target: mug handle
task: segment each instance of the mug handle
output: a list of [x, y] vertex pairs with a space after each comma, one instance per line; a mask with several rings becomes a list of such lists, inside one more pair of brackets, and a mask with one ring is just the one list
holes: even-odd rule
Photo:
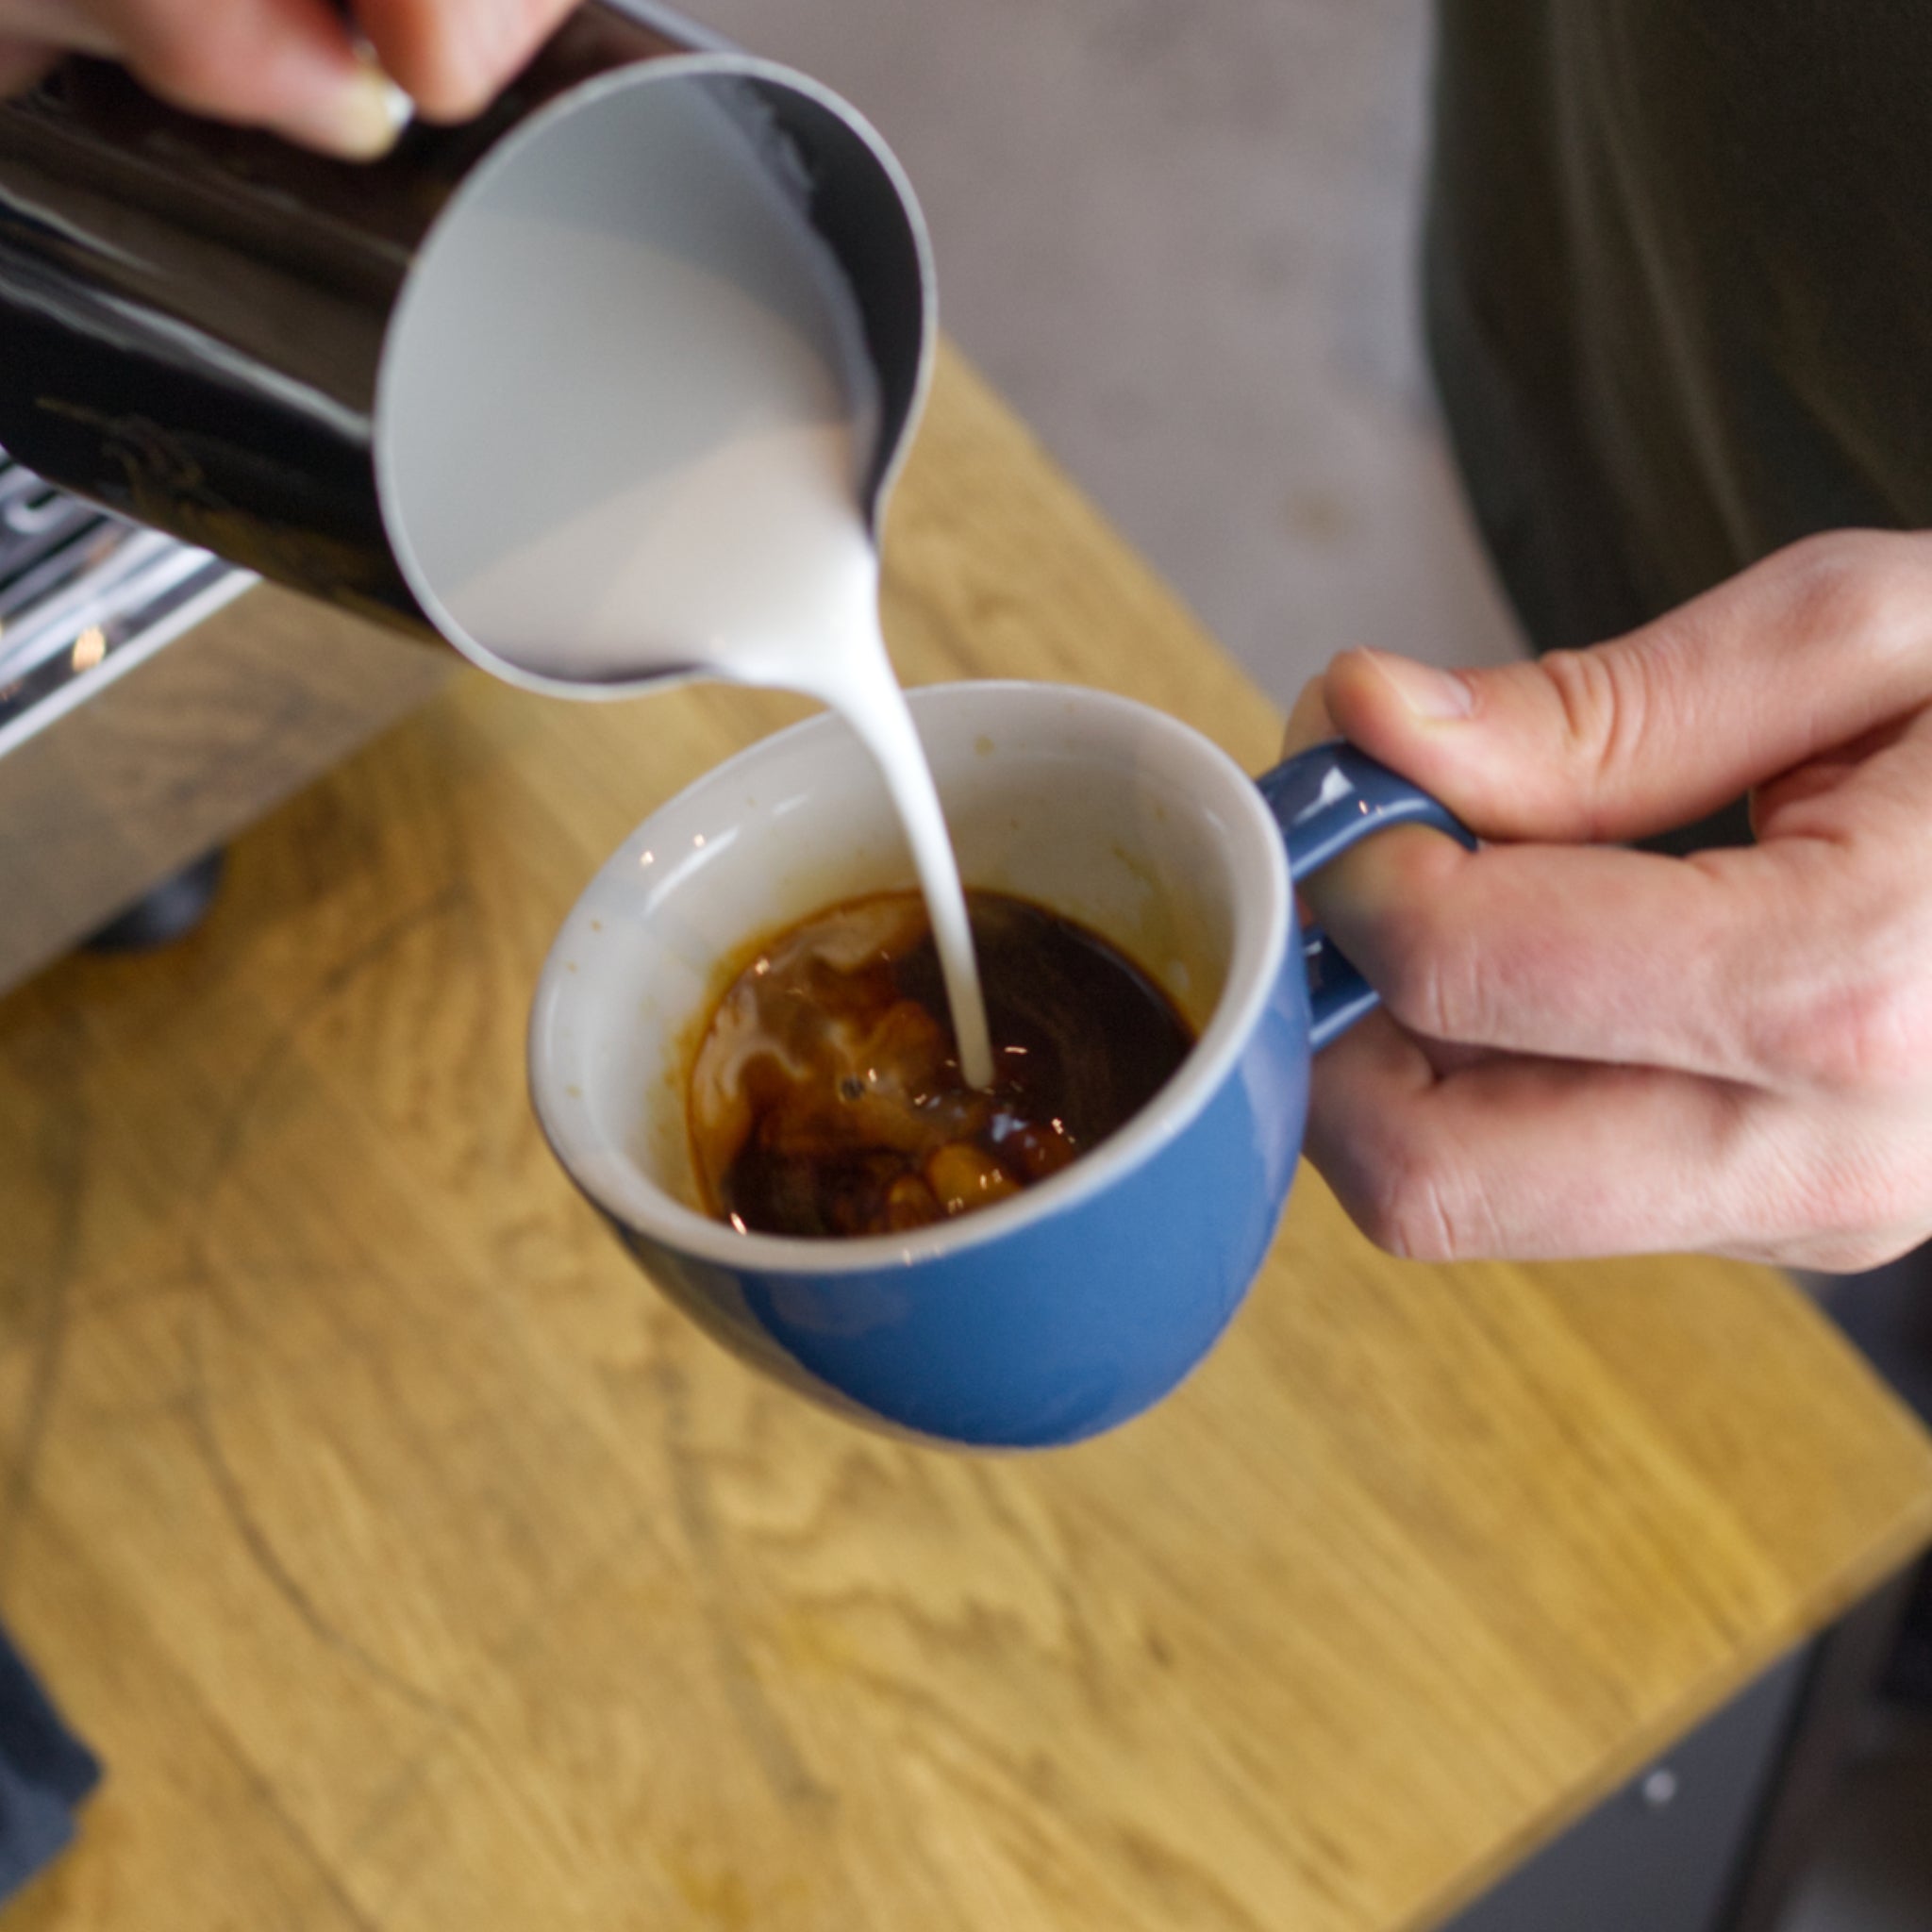
[[[1281, 830], [1292, 881], [1315, 872], [1370, 834], [1399, 824], [1419, 823], [1447, 833], [1472, 851], [1478, 849], [1478, 840], [1439, 802], [1372, 758], [1341, 741], [1332, 741], [1295, 755], [1256, 780]], [[1359, 1020], [1379, 1002], [1376, 992], [1316, 925], [1299, 929], [1310, 1003], [1309, 1050], [1318, 1050]]]

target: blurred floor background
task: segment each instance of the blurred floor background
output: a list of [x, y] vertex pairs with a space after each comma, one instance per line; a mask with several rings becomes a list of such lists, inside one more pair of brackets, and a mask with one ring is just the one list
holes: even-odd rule
[[[1425, 129], [1428, 8], [1406, 0], [685, 0], [708, 25], [838, 87], [874, 121], [908, 166], [934, 231], [943, 323], [1087, 490], [1271, 693], [1285, 705], [1338, 649], [1371, 641], [1447, 662], [1498, 661], [1522, 647], [1471, 533], [1435, 420], [1418, 341], [1411, 265]], [[1932, 1726], [1882, 1711], [1840, 1799], [1832, 1833], [1784, 1932], [1920, 1932], [1932, 1924]]]
[[1437, 432], [1416, 339], [1409, 270], [1426, 55], [1426, 10], [1410, 0], [948, 0], [914, 7], [867, 0], [686, 0], [710, 25], [828, 81], [869, 114], [908, 165], [934, 232], [943, 323], [1083, 485], [1272, 693], [1285, 701], [1340, 648], [1370, 641], [1450, 661], [1495, 660], [1517, 645], [1471, 536]]

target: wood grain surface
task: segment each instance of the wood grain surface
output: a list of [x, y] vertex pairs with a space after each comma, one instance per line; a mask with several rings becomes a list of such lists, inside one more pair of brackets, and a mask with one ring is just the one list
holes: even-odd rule
[[[1227, 1341], [1175, 1399], [1109, 1439], [1036, 1458], [968, 1459], [874, 1439], [762, 1385], [658, 1300], [548, 1160], [523, 1096], [523, 1025], [537, 967], [563, 910], [623, 832], [675, 789], [800, 706], [716, 689], [608, 708], [548, 704], [469, 678], [242, 840], [212, 923], [164, 957], [68, 961], [0, 1005], [0, 1609], [110, 1768], [74, 1853], [4, 1916], [5, 1932], [493, 1932], [493, 1928], [1388, 1932], [1428, 1924], [1914, 1550], [1932, 1530], [1932, 1459], [1924, 1441], [1804, 1300], [1773, 1274], [1699, 1260], [1555, 1268], [1402, 1266], [1369, 1250], [1305, 1172], [1271, 1264]], [[1107, 684], [1180, 713], [1257, 769], [1272, 755], [1278, 719], [957, 360], [947, 361], [891, 525], [889, 631], [908, 679], [1010, 674]]]

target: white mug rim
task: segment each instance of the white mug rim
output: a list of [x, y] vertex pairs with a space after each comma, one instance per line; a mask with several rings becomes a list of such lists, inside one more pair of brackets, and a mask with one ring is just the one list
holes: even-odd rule
[[1257, 862], [1240, 867], [1253, 892], [1241, 901], [1226, 978], [1208, 1024], [1176, 1074], [1135, 1118], [1067, 1169], [995, 1206], [905, 1233], [845, 1238], [790, 1237], [737, 1230], [680, 1202], [624, 1155], [621, 1172], [633, 1185], [608, 1191], [591, 1184], [572, 1150], [609, 1154], [608, 1137], [572, 1130], [585, 1110], [565, 1106], [569, 1083], [547, 1048], [544, 1019], [584, 988], [565, 957], [587, 902], [619, 877], [628, 885], [662, 815], [706, 790], [740, 788], [744, 773], [804, 738], [845, 729], [834, 713], [820, 713], [762, 739], [707, 772], [643, 820], [598, 870], [563, 922], [539, 977], [527, 1039], [527, 1073], [534, 1112], [550, 1149], [581, 1191], [618, 1224], [685, 1257], [741, 1274], [834, 1278], [930, 1262], [991, 1245], [1079, 1208], [1129, 1177], [1192, 1125], [1229, 1079], [1274, 996], [1296, 922], [1283, 836], [1258, 787], [1232, 758], [1193, 727], [1138, 701], [1097, 690], [1023, 680], [975, 680], [908, 690], [913, 713], [958, 699], [1010, 696], [1024, 704], [1071, 701], [1158, 735], [1199, 764], [1208, 807], [1220, 808], [1229, 836], [1250, 841]]

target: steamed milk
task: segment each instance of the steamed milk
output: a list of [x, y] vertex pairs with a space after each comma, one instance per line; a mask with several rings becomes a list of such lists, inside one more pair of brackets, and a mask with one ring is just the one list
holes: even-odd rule
[[[584, 116], [568, 130], [573, 148], [554, 168], [484, 197], [442, 242], [445, 275], [427, 291], [489, 287], [493, 309], [427, 330], [439, 353], [412, 356], [403, 407], [436, 434], [408, 434], [399, 479], [409, 501], [462, 505], [463, 514], [411, 527], [418, 559], [451, 617], [493, 654], [525, 670], [593, 687], [683, 664], [729, 680], [799, 690], [841, 712], [879, 765], [906, 831], [933, 924], [963, 1072], [974, 1087], [991, 1084], [992, 1058], [961, 886], [939, 799], [879, 630], [879, 559], [861, 508], [875, 444], [877, 390], [850, 290], [745, 131], [698, 88], [653, 89], [649, 114]], [[574, 383], [572, 370], [622, 373]]]

